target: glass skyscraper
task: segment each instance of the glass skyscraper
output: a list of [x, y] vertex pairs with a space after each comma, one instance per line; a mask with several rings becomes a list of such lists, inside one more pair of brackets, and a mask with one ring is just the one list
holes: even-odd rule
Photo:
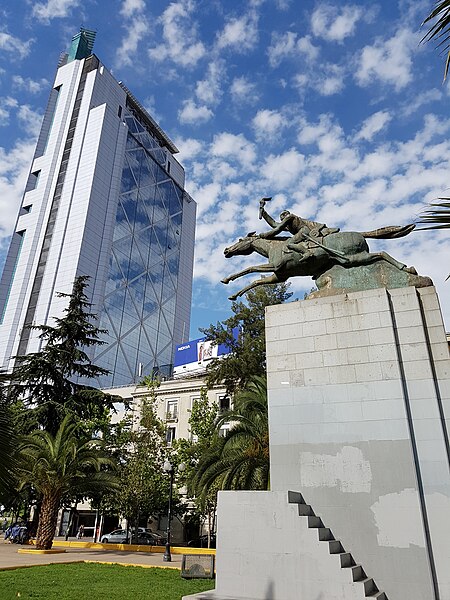
[[175, 158], [177, 148], [127, 88], [113, 77], [92, 52], [95, 34], [83, 29], [73, 39], [69, 53], [61, 58], [51, 93], [0, 285], [0, 368], [11, 370], [14, 356], [40, 350], [39, 334], [23, 325], [52, 323], [52, 318], [61, 316], [67, 300], [56, 297], [56, 292], [70, 292], [75, 276], [90, 275], [88, 292], [99, 327], [108, 331], [92, 359], [112, 373], [93, 383], [102, 387], [118, 386], [139, 381], [142, 376], [156, 371], [164, 375], [171, 372], [174, 346], [188, 339], [190, 316], [196, 204], [184, 189], [184, 170]]

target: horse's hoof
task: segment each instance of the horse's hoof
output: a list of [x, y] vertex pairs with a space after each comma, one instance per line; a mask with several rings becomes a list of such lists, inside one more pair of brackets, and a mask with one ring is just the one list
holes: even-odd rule
[[228, 284], [230, 281], [230, 279], [229, 278], [225, 278], [220, 281], [224, 284]]
[[416, 270], [413, 266], [409, 267], [405, 267], [404, 270], [409, 273], [414, 275], [418, 275], [417, 271]]
[[228, 299], [232, 301], [236, 300], [237, 296], [232, 296], [228, 297]]

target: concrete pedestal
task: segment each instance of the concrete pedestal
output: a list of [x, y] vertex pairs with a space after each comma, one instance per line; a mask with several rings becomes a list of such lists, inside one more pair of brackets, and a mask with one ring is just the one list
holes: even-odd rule
[[[450, 363], [448, 347], [435, 288], [378, 289], [269, 307], [266, 316], [266, 328], [272, 493], [245, 492], [221, 493], [218, 517], [217, 584], [216, 593], [199, 597], [269, 600], [306, 600], [366, 597], [371, 584], [362, 592], [356, 585], [343, 585], [341, 577], [363, 578], [361, 572], [344, 564], [344, 575], [337, 573], [331, 554], [343, 547], [339, 561], [353, 560], [378, 585], [378, 598], [393, 600], [450, 600], [450, 463], [449, 459]], [[287, 490], [301, 491], [300, 521], [294, 519], [295, 507], [286, 503]], [[341, 541], [321, 543], [330, 536]]]

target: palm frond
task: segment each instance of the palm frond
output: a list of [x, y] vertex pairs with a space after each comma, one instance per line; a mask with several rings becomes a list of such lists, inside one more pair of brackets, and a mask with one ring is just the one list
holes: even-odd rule
[[418, 230], [445, 229], [450, 229], [450, 198], [446, 197], [440, 197], [438, 202], [429, 203], [429, 208], [425, 209], [419, 219], [419, 224], [427, 224], [430, 226], [418, 228]]
[[422, 23], [422, 26], [436, 19], [435, 23], [430, 28], [421, 40], [421, 44], [432, 40], [436, 40], [439, 42], [437, 46], [443, 52], [447, 53], [444, 71], [444, 81], [446, 80], [450, 64], [450, 43], [450, 0], [441, 0], [435, 3], [435, 7]]

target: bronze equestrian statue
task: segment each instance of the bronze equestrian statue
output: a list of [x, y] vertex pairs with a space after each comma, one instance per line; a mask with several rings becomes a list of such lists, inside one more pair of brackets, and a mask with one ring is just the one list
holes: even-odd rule
[[[221, 280], [225, 284], [249, 273], [272, 273], [272, 275], [254, 281], [229, 298], [233, 300], [257, 286], [282, 282], [294, 276], [312, 276], [318, 288], [310, 297], [314, 297], [380, 287], [394, 288], [408, 286], [423, 287], [432, 285], [432, 281], [427, 277], [418, 276], [414, 267], [407, 267], [385, 252], [371, 253], [365, 238], [392, 239], [406, 236], [415, 228], [414, 224], [401, 227], [386, 227], [367, 232], [342, 232], [337, 228], [329, 228], [325, 224], [304, 219], [287, 211], [281, 213], [279, 223], [266, 212], [264, 207], [269, 198], [263, 198], [260, 202], [260, 218], [264, 218], [273, 229], [258, 236], [254, 231], [223, 251], [227, 258], [238, 255], [248, 255], [255, 252], [267, 258], [269, 263], [248, 267]], [[293, 237], [279, 237], [278, 234], [283, 231], [291, 233]]]

